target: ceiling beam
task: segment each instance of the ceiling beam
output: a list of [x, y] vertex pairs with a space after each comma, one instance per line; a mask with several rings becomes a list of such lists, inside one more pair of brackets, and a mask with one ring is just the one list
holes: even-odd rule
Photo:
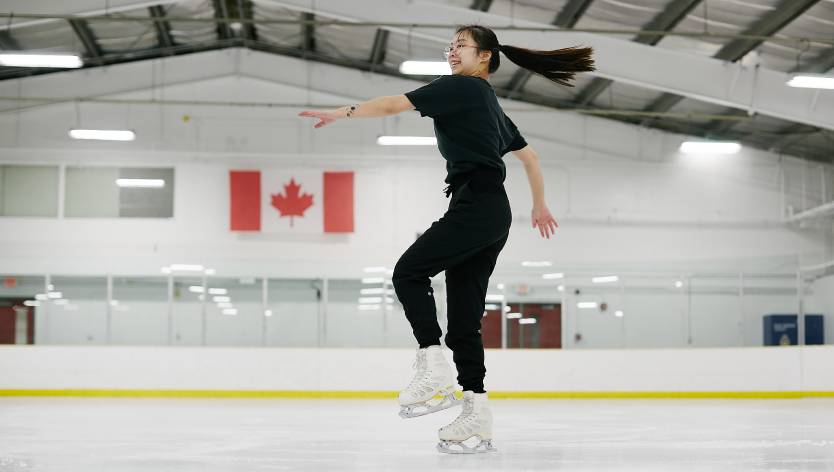
[[0, 49], [7, 50], [17, 50], [21, 49], [19, 44], [9, 31], [0, 31]]
[[[353, 0], [349, 2], [338, 0], [261, 0], [267, 3], [301, 11], [314, 12], [319, 17], [327, 17], [347, 21], [366, 21], [382, 23], [401, 23], [402, 18], [409, 18], [415, 26], [385, 26], [389, 30], [445, 45], [454, 32], [453, 24], [476, 23], [497, 27], [514, 25], [517, 29], [499, 31], [502, 43], [533, 47], [543, 44], [585, 45], [593, 47], [597, 70], [587, 74], [733, 108], [749, 110], [765, 115], [834, 130], [834, 114], [824, 112], [834, 106], [834, 97], [824, 94], [819, 97], [815, 107], [811, 106], [815, 96], [814, 91], [785, 87], [785, 73], [762, 68], [751, 68], [739, 63], [730, 65], [725, 61], [664, 48], [659, 48], [609, 36], [561, 30], [547, 24], [476, 11], [452, 5], [408, 0], [388, 0], [381, 2], [370, 0]], [[448, 27], [416, 26], [436, 24], [437, 18], [443, 18]]]
[[83, 45], [85, 50], [85, 54], [87, 58], [97, 60], [102, 56], [102, 49], [98, 44], [94, 34], [85, 20], [75, 19], [71, 20], [68, 20], [77, 37], [79, 38]]
[[[570, 0], [559, 12], [554, 19], [551, 24], [557, 27], [568, 29], [574, 27], [594, 0]], [[519, 68], [514, 73], [507, 86], [511, 94], [519, 92], [526, 84], [532, 76], [532, 72], [523, 68]]]
[[[93, 16], [118, 13], [125, 11], [135, 10], [158, 5], [174, 4], [182, 0], [88, 0], [54, 1], [10, 0], [2, 0], [2, 11], [7, 12], [64, 16], [70, 15], [83, 16]], [[12, 30], [42, 24], [47, 24], [62, 20], [58, 19], [33, 19], [18, 21], [3, 27]]]
[[[143, 59], [153, 59], [180, 55], [175, 67], [166, 67], [167, 75], [163, 82], [185, 83], [200, 76], [211, 77], [240, 73], [234, 61], [219, 60], [224, 51], [217, 51], [218, 55], [207, 61], [196, 53], [235, 47], [247, 47], [252, 50], [328, 64], [405, 79], [411, 83], [431, 80], [433, 76], [420, 77], [403, 74], [396, 68], [361, 60], [333, 57], [314, 51], [304, 51], [299, 48], [275, 45], [235, 38], [227, 41], [216, 41], [191, 45], [179, 45], [169, 49], [155, 48], [130, 53], [130, 60], [125, 60], [126, 54], [106, 54], [102, 58], [102, 65], [125, 63], [129, 69], [113, 69], [113, 77], [108, 76], [108, 90], [102, 90], [100, 81], [86, 79], [79, 82], [76, 71], [50, 72], [59, 82], [65, 82], [73, 87], [57, 86], [55, 81], [45, 81], [46, 77], [33, 77], [32, 81], [25, 82], [26, 94], [48, 96], [52, 95], [54, 90], [60, 90], [74, 97], [108, 95], [122, 91], [140, 89], [147, 79], [144, 74], [137, 74], [132, 65]], [[669, 118], [657, 121], [654, 127], [658, 130], [693, 136], [705, 136], [705, 129], [678, 119]], [[549, 106], [561, 111], [585, 112], [577, 109], [575, 102], [525, 92], [521, 97], [524, 102], [541, 106]], [[598, 117], [635, 125], [639, 125], [640, 117], [617, 115], [628, 110], [609, 110], [594, 108], [592, 113]], [[828, 150], [810, 149], [801, 149], [802, 154], [790, 153], [805, 159], [826, 162], [830, 157]], [[766, 149], [756, 137], [747, 138], [739, 134], [738, 138], [746, 144], [759, 149]], [[249, 61], [249, 64], [257, 64], [262, 76], [275, 76], [273, 68], [263, 68], [262, 61]], [[0, 92], [13, 96], [14, 84], [5, 85], [10, 91], [3, 91], [4, 84], [0, 80]], [[508, 97], [508, 90], [496, 87], [496, 94], [504, 99]], [[351, 96], [350, 88], [355, 84], [347, 84], [341, 93]], [[32, 75], [48, 75], [34, 68]], [[308, 78], [299, 76], [300, 84]], [[382, 91], [375, 93], [396, 93]], [[609, 111], [613, 114], [600, 114]]]
[[387, 30], [381, 28], [376, 30], [371, 53], [369, 58], [369, 62], [376, 65], [381, 64], [384, 62], [387, 46], [388, 39], [390, 32]]
[[[834, 48], [829, 48], [823, 52], [812, 61], [791, 70], [791, 74], [806, 73], [826, 73], [834, 69]], [[774, 138], [770, 144], [776, 148], [781, 148], [786, 145], [791, 143], [793, 138], [797, 135], [801, 137], [807, 134], [808, 126], [801, 124], [792, 124], [782, 128], [779, 133], [785, 136]], [[708, 123], [707, 127], [714, 130], [718, 135], [732, 128], [738, 122], [722, 121], [715, 121]], [[731, 110], [727, 115], [745, 113], [738, 110]]]
[[486, 12], [490, 9], [493, 0], [473, 0], [472, 5], [471, 3], [470, 9]]
[[[174, 42], [171, 33], [169, 21], [153, 21], [156, 32], [157, 42], [160, 47], [170, 47], [174, 46]], [[166, 16], [164, 7], [160, 5], [156, 5], [149, 7], [150, 16], [156, 19], [162, 19]]]
[[246, 21], [242, 22], [242, 37], [248, 40], [258, 41], [258, 37], [256, 25], [252, 20], [254, 20], [254, 8], [252, 0], [236, 0], [238, 17]]
[[[302, 23], [301, 28], [302, 41], [300, 46], [303, 51], [316, 51], [315, 30], [315, 25], [311, 23]], [[315, 21], [315, 14], [308, 12], [303, 12], [300, 18], [304, 21]]]
[[[780, 30], [821, 0], [784, 0], [771, 11], [746, 30], [744, 34], [758, 36], [771, 36]], [[762, 39], [736, 39], [722, 47], [713, 57], [720, 60], [735, 62], [741, 59], [750, 52], [763, 43]], [[686, 97], [665, 93], [656, 99], [646, 110], [651, 111], [667, 111]]]
[[[229, 20], [229, 15], [226, 0], [212, 0], [212, 3], [214, 11], [214, 19]], [[217, 37], [221, 40], [227, 40], [235, 37], [228, 21], [218, 21], [216, 24]]]
[[[650, 31], [670, 31], [676, 27], [702, 0], [674, 0], [671, 4], [666, 7], [642, 28], [645, 30]], [[576, 101], [582, 105], [587, 105], [591, 103], [610, 86], [613, 81], [602, 78], [594, 78], [578, 95]], [[652, 34], [650, 35], [639, 35], [633, 38], [633, 41], [653, 46], [660, 42], [665, 37], [661, 35]]]

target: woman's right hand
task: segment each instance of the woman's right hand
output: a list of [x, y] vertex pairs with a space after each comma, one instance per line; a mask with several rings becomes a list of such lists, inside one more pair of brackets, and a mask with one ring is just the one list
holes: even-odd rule
[[318, 111], [314, 110], [310, 111], [303, 111], [298, 114], [298, 116], [304, 116], [317, 118], [321, 120], [313, 126], [316, 128], [320, 128], [334, 122], [339, 119], [344, 117], [345, 113], [342, 109], [332, 109], [330, 110], [322, 110]]
[[533, 228], [538, 227], [542, 237], [550, 238], [551, 234], [554, 234], [558, 224], [548, 208], [547, 205], [542, 203], [543, 204], [534, 205], [531, 216]]

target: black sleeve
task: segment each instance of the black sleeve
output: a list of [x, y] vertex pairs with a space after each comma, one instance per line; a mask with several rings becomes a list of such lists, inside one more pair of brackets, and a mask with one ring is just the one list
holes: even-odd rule
[[439, 77], [431, 82], [414, 90], [404, 93], [422, 117], [428, 116], [432, 118], [453, 112], [458, 112], [466, 108], [469, 102], [464, 94], [468, 89], [466, 81], [453, 75]]
[[522, 135], [521, 135], [516, 126], [508, 116], [504, 114], [505, 121], [509, 130], [511, 131], [512, 135], [512, 140], [508, 146], [502, 151], [501, 155], [507, 154], [507, 152], [519, 150], [527, 146], [528, 144]]

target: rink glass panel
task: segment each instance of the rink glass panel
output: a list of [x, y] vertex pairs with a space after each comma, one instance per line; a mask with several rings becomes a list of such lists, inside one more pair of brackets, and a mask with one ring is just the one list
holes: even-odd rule
[[[385, 287], [388, 293], [362, 294], [370, 286], [357, 279], [298, 279], [173, 275], [124, 276], [120, 275], [9, 275], [17, 280], [17, 285], [3, 287], [2, 301], [10, 306], [53, 294], [33, 308], [35, 344], [323, 347], [415, 347], [411, 329], [390, 284]], [[536, 318], [535, 324], [521, 324], [518, 318], [506, 320], [507, 333], [503, 333], [500, 303], [488, 302], [487, 315], [482, 318], [482, 332], [486, 348], [500, 348], [504, 334], [508, 348], [604, 349], [763, 346], [763, 317], [770, 314], [824, 314], [825, 344], [833, 341], [830, 308], [813, 290], [813, 279], [786, 274], [724, 274], [680, 275], [658, 274], [624, 275], [614, 284], [592, 284], [588, 275], [569, 275], [555, 284], [536, 286], [528, 295], [517, 294], [512, 280], [505, 280], [508, 312], [522, 314], [521, 319]], [[235, 312], [226, 314], [210, 292], [204, 301], [202, 289], [224, 289]], [[445, 333], [446, 322], [444, 286], [434, 284], [439, 321]], [[360, 299], [369, 295], [383, 298], [378, 309], [360, 309]], [[579, 308], [579, 303], [594, 303], [593, 308]]]
[[[65, 172], [64, 213], [66, 217], [142, 217], [169, 218], [173, 216], [174, 168], [114, 167], [92, 166], [67, 166]], [[154, 179], [163, 181], [163, 187], [126, 187], [117, 185], [116, 179]]]
[[111, 334], [110, 343], [116, 345], [165, 345], [169, 343], [167, 337], [169, 317], [168, 288], [168, 278], [163, 276], [142, 277], [134, 276], [112, 276], [112, 299], [110, 303]]
[[48, 281], [52, 287], [47, 293], [43, 287], [41, 293], [60, 294], [60, 298], [51, 298], [39, 306], [38, 315], [43, 308], [43, 316], [38, 316], [41, 322], [36, 323], [36, 344], [84, 345], [108, 345], [107, 317], [108, 313], [107, 278], [103, 276], [71, 276], [51, 275]]
[[0, 216], [11, 217], [58, 217], [58, 191], [59, 167], [44, 165], [0, 165]]
[[389, 280], [382, 283], [364, 283], [360, 280], [352, 279], [328, 279], [326, 314], [324, 336], [324, 345], [332, 347], [412, 347], [415, 343], [409, 324]]

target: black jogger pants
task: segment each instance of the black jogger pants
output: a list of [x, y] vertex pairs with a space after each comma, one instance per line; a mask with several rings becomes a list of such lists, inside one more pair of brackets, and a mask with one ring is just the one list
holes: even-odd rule
[[447, 212], [430, 226], [404, 253], [397, 262], [392, 277], [394, 288], [421, 348], [439, 344], [442, 333], [437, 320], [436, 310], [430, 278], [445, 270], [448, 326], [445, 338], [446, 344], [453, 352], [453, 359], [458, 371], [458, 382], [464, 390], [482, 392], [485, 373], [483, 344], [480, 331], [489, 279], [494, 269], [498, 255], [507, 241], [512, 217], [509, 202], [501, 178], [490, 172], [475, 172], [454, 189]]

